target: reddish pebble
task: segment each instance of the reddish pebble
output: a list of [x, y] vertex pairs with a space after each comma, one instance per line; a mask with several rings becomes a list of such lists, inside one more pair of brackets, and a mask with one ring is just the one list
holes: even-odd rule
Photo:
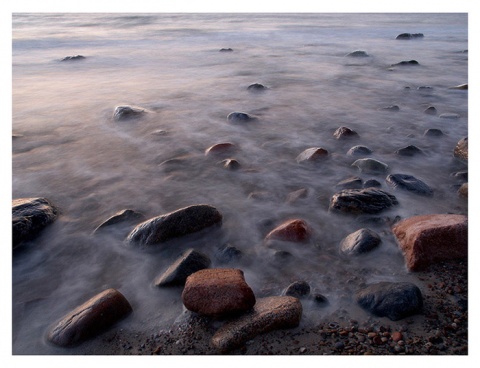
[[396, 331], [392, 333], [392, 340], [396, 342], [397, 342], [403, 339], [403, 336], [401, 332]]

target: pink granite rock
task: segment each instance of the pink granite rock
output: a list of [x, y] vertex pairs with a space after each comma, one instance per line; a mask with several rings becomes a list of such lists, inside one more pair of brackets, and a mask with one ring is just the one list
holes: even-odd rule
[[266, 235], [265, 240], [277, 240], [295, 242], [305, 242], [309, 240], [312, 234], [312, 230], [304, 220], [300, 219], [293, 219], [285, 222], [280, 225], [271, 231]]

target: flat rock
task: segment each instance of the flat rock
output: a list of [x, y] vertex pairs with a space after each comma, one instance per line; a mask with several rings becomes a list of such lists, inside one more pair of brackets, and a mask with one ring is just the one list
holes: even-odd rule
[[67, 56], [60, 60], [63, 62], [68, 61], [78, 61], [86, 59], [87, 58], [81, 55], [75, 55], [73, 56]]
[[402, 40], [406, 40], [422, 38], [425, 36], [421, 33], [402, 33], [397, 36], [396, 39]]
[[326, 149], [319, 147], [313, 147], [305, 150], [297, 156], [296, 160], [298, 163], [305, 162], [317, 162], [322, 161], [328, 157], [328, 152]]
[[165, 286], [177, 286], [184, 285], [188, 276], [200, 270], [208, 268], [210, 266], [211, 262], [210, 258], [206, 255], [193, 249], [188, 249], [165, 271], [154, 280], [153, 284], [158, 287]]
[[252, 290], [245, 280], [243, 271], [238, 269], [228, 268], [217, 268], [213, 269], [203, 269], [192, 274], [187, 278], [182, 295], [182, 300], [185, 307], [191, 311], [203, 315], [215, 317], [220, 317], [229, 316], [242, 313], [248, 311], [254, 306], [256, 301], [255, 296]]
[[374, 188], [367, 188], [363, 189], [346, 189], [334, 194], [331, 199], [330, 202], [329, 210], [339, 212], [354, 214], [377, 214], [393, 206], [398, 204], [396, 197], [382, 190]]
[[125, 209], [119, 211], [103, 222], [92, 232], [96, 234], [116, 228], [119, 226], [123, 227], [126, 226], [132, 226], [146, 220], [146, 218], [143, 214], [133, 210], [129, 209]]
[[396, 321], [421, 312], [423, 308], [423, 297], [419, 288], [414, 284], [406, 282], [380, 282], [368, 286], [356, 293], [355, 297], [357, 302], [360, 306], [376, 316], [382, 317], [386, 317], [393, 321]]
[[358, 133], [355, 131], [347, 127], [340, 127], [334, 132], [333, 136], [337, 139], [340, 140], [344, 139], [353, 138], [359, 137]]
[[296, 298], [288, 296], [272, 296], [258, 299], [253, 310], [224, 325], [216, 332], [212, 338], [212, 344], [215, 348], [224, 353], [241, 346], [258, 335], [279, 329], [285, 329], [299, 326], [302, 314], [302, 303]]
[[300, 219], [294, 219], [286, 221], [271, 231], [266, 235], [265, 240], [275, 240], [295, 242], [306, 242], [310, 240], [312, 234], [312, 230], [308, 224], [304, 220]]
[[13, 249], [22, 243], [33, 239], [48, 225], [55, 221], [59, 213], [58, 208], [52, 204], [47, 198], [36, 197], [38, 198], [21, 198], [12, 200], [12, 233]]
[[377, 174], [386, 173], [389, 169], [388, 165], [378, 160], [373, 159], [369, 158], [364, 158], [362, 159], [358, 159], [351, 165], [357, 167], [360, 171], [369, 174]]
[[411, 175], [403, 174], [394, 174], [386, 176], [386, 181], [389, 185], [395, 189], [400, 189], [412, 192], [419, 195], [428, 196], [433, 196], [433, 189], [428, 186], [427, 184]]
[[454, 149], [454, 157], [458, 158], [465, 161], [468, 161], [468, 137], [464, 137], [459, 141]]
[[48, 340], [54, 344], [59, 346], [66, 347], [74, 346], [103, 332], [120, 320], [123, 319], [132, 312], [132, 308], [128, 301], [121, 293], [114, 289], [108, 289], [93, 297], [69, 313], [53, 326], [48, 333]]
[[350, 149], [347, 153], [348, 156], [359, 156], [368, 155], [372, 153], [372, 150], [365, 146], [359, 145], [358, 145], [351, 148]]
[[350, 234], [341, 241], [340, 246], [340, 250], [342, 254], [349, 255], [357, 255], [366, 253], [376, 248], [381, 242], [381, 238], [377, 233], [370, 229], [366, 228], [362, 228]]
[[431, 215], [414, 216], [401, 221], [394, 225], [392, 230], [398, 244], [403, 253], [407, 269], [414, 271], [422, 270], [432, 264], [448, 260], [455, 259], [464, 258], [468, 256], [468, 216], [452, 214], [429, 214]]
[[172, 239], [200, 231], [215, 225], [221, 225], [222, 221], [222, 216], [218, 210], [212, 206], [204, 204], [199, 204], [179, 209], [175, 211], [159, 216], [155, 217], [137, 225], [126, 238], [126, 243], [134, 245], [147, 247], [157, 244], [164, 243]]
[[125, 105], [126, 106], [119, 106], [115, 107], [113, 115], [113, 119], [116, 121], [123, 121], [130, 120], [138, 118], [142, 116], [146, 113], [146, 110], [142, 108], [129, 106]]

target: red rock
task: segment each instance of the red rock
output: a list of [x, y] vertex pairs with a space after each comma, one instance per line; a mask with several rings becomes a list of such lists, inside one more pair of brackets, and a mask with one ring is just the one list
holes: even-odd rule
[[256, 300], [253, 291], [245, 281], [243, 271], [237, 269], [217, 268], [215, 269], [206, 269], [198, 271], [192, 274], [187, 278], [182, 295], [182, 299], [183, 303], [188, 310], [204, 315], [218, 317], [242, 313], [252, 308], [255, 304]]
[[228, 142], [224, 142], [226, 143], [219, 143], [214, 145], [210, 147], [205, 151], [205, 155], [215, 154], [216, 155], [226, 153], [231, 153], [236, 148], [235, 144]]
[[433, 215], [414, 216], [397, 223], [392, 229], [399, 245], [403, 252], [407, 268], [412, 271], [417, 271], [423, 269], [429, 265], [434, 263], [452, 259], [464, 258], [468, 256], [468, 220], [467, 216], [450, 214], [431, 214]]
[[403, 336], [401, 332], [396, 331], [392, 333], [392, 340], [395, 342], [397, 342], [403, 339]]
[[312, 231], [308, 225], [304, 220], [298, 219], [293, 219], [285, 222], [276, 228], [271, 231], [265, 238], [265, 240], [278, 240], [296, 242], [305, 242], [309, 240], [312, 234]]

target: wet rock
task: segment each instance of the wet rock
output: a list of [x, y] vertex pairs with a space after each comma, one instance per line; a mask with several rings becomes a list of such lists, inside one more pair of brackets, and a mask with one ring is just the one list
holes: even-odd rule
[[302, 303], [296, 298], [288, 296], [272, 296], [274, 297], [259, 298], [253, 309], [253, 310], [224, 325], [216, 332], [212, 338], [212, 344], [215, 348], [224, 353], [241, 346], [258, 335], [279, 329], [283, 329], [297, 327], [300, 322], [302, 314]]
[[163, 243], [175, 238], [197, 232], [215, 225], [221, 225], [222, 220], [222, 216], [216, 208], [209, 205], [201, 204], [182, 208], [177, 210], [148, 220], [136, 226], [126, 238], [126, 242], [129, 244], [147, 247], [157, 244]]
[[452, 173], [452, 176], [457, 179], [461, 181], [468, 181], [468, 172], [466, 171], [460, 171], [462, 172], [458, 172]]
[[223, 52], [233, 52], [233, 49], [231, 48], [222, 48], [218, 51]]
[[420, 154], [424, 153], [423, 152], [423, 151], [417, 147], [413, 145], [410, 145], [403, 148], [401, 148], [395, 151], [396, 154], [402, 156], [412, 156]]
[[434, 106], [430, 106], [424, 110], [424, 113], [430, 115], [437, 115], [437, 111], [435, 107]]
[[314, 293], [313, 299], [318, 305], [322, 306], [326, 306], [329, 304], [328, 300], [324, 295], [317, 293], [315, 295]]
[[237, 269], [218, 268], [214, 269], [206, 269], [195, 272], [187, 278], [182, 295], [182, 299], [183, 303], [188, 310], [203, 315], [215, 317], [229, 316], [246, 312], [254, 306], [256, 301], [252, 290], [245, 280], [243, 271]]
[[382, 184], [378, 181], [374, 179], [369, 179], [365, 181], [363, 185], [363, 188], [377, 188], [382, 186]]
[[375, 232], [367, 228], [362, 228], [350, 234], [341, 241], [340, 246], [340, 250], [342, 254], [349, 255], [357, 255], [361, 254], [366, 253], [374, 249], [381, 243], [381, 239], [379, 235]]
[[302, 188], [300, 189], [289, 193], [286, 200], [287, 203], [292, 204], [298, 201], [298, 200], [306, 198], [308, 195], [308, 191], [306, 188]]
[[460, 187], [458, 191], [459, 196], [464, 198], [468, 198], [468, 183], [463, 183]]
[[73, 56], [68, 56], [64, 57], [61, 61], [63, 62], [68, 61], [78, 61], [86, 59], [87, 58], [81, 55], [75, 55]]
[[361, 178], [354, 176], [356, 177], [351, 177], [341, 181], [334, 186], [338, 189], [358, 189], [362, 188], [362, 186], [363, 182]]
[[393, 206], [398, 204], [396, 197], [382, 190], [374, 188], [367, 188], [363, 189], [351, 189], [343, 190], [333, 195], [330, 201], [329, 210], [339, 212], [354, 214], [376, 214]]
[[443, 113], [439, 115], [439, 118], [448, 119], [457, 119], [461, 116], [459, 114], [453, 113]]
[[380, 161], [373, 159], [369, 158], [366, 158], [362, 159], [358, 159], [351, 165], [357, 167], [360, 171], [369, 174], [375, 174], [386, 173], [388, 170], [388, 165]]
[[95, 234], [117, 228], [117, 225], [123, 227], [128, 226], [132, 226], [146, 220], [146, 218], [143, 214], [133, 210], [129, 209], [125, 209], [118, 212], [106, 220], [97, 227], [93, 232]]
[[232, 170], [237, 170], [241, 168], [241, 165], [237, 160], [233, 159], [226, 159], [220, 162], [225, 169]]
[[246, 113], [242, 112], [233, 112], [227, 115], [227, 121], [233, 123], [238, 123], [249, 122], [254, 120], [256, 119], [252, 116]]
[[388, 317], [391, 321], [396, 321], [421, 312], [423, 308], [423, 297], [419, 288], [414, 284], [406, 282], [380, 282], [368, 286], [356, 293], [355, 297], [357, 302], [360, 306], [376, 316], [383, 317]]
[[142, 116], [146, 113], [146, 110], [138, 107], [126, 106], [117, 106], [114, 111], [113, 116], [114, 120], [117, 121], [123, 121], [130, 120], [138, 118]]
[[312, 233], [312, 231], [308, 224], [302, 219], [293, 219], [285, 222], [280, 225], [267, 234], [265, 238], [266, 241], [271, 240], [275, 240], [295, 242], [306, 242], [310, 240]]
[[283, 250], [276, 250], [273, 255], [273, 260], [278, 263], [282, 263], [281, 264], [286, 262], [292, 260], [293, 256], [290, 252]]
[[372, 153], [372, 150], [365, 146], [358, 145], [351, 148], [350, 149], [347, 153], [348, 156], [359, 156], [368, 155]]
[[301, 153], [297, 156], [296, 161], [299, 163], [307, 161], [310, 162], [318, 162], [323, 160], [327, 158], [328, 156], [328, 152], [326, 149], [317, 147], [313, 147], [308, 149], [307, 149]]
[[69, 313], [53, 326], [48, 333], [48, 340], [56, 345], [64, 347], [70, 347], [78, 344], [103, 332], [117, 322], [128, 316], [132, 311], [132, 307], [124, 296], [118, 291], [114, 289], [108, 289], [93, 297]]
[[211, 262], [210, 258], [206, 255], [193, 249], [188, 249], [165, 271], [154, 280], [153, 284], [158, 287], [165, 286], [179, 286], [184, 285], [188, 276], [200, 270], [208, 268], [210, 266]]
[[225, 244], [219, 248], [215, 254], [215, 257], [218, 262], [223, 263], [231, 263], [229, 262], [237, 261], [243, 257], [243, 252], [234, 246], [229, 244]]
[[225, 143], [219, 143], [211, 146], [205, 150], [205, 155], [212, 155], [219, 156], [225, 154], [230, 154], [236, 150], [236, 145], [232, 143], [228, 142], [223, 142]]
[[459, 141], [454, 149], [454, 157], [458, 158], [462, 160], [467, 161], [468, 159], [468, 137], [464, 137]]
[[438, 137], [443, 136], [443, 134], [442, 130], [434, 128], [429, 128], [431, 129], [427, 129], [424, 133], [424, 136], [431, 137]]
[[411, 175], [401, 174], [393, 174], [387, 176], [386, 181], [389, 185], [396, 189], [400, 189], [409, 191], [419, 195], [428, 196], [433, 196], [433, 191], [427, 184]]
[[398, 63], [394, 64], [391, 65], [393, 66], [414, 66], [419, 65], [418, 61], [414, 60], [411, 60], [407, 61], [402, 61]]
[[247, 88], [248, 91], [255, 92], [261, 92], [267, 90], [267, 86], [266, 88], [264, 85], [257, 83], [256, 83], [249, 85]]
[[389, 106], [381, 108], [380, 110], [387, 111], [396, 112], [400, 111], [400, 110], [399, 106], [395, 105], [391, 105], [393, 106]]
[[397, 36], [396, 39], [403, 40], [405, 40], [422, 38], [425, 36], [421, 33], [402, 33]]
[[333, 134], [335, 138], [339, 140], [344, 139], [350, 138], [359, 137], [358, 133], [355, 131], [347, 127], [340, 127]]
[[467, 90], [468, 90], [468, 84], [460, 84], [462, 85], [452, 86], [454, 87], [449, 87], [449, 89]]
[[419, 86], [418, 85], [417, 90], [421, 90], [423, 91], [427, 90], [431, 90], [434, 88], [430, 86]]
[[282, 295], [284, 295], [294, 297], [299, 299], [308, 297], [310, 295], [310, 291], [311, 289], [309, 284], [305, 281], [295, 281], [286, 288], [282, 293]]
[[39, 197], [37, 198], [21, 198], [12, 200], [12, 234], [13, 248], [15, 248], [22, 243], [33, 239], [38, 236], [41, 231], [47, 226], [56, 220], [59, 213], [58, 208], [51, 203], [48, 199]]
[[369, 57], [368, 53], [364, 51], [360, 50], [355, 51], [351, 52], [346, 55], [348, 57]]
[[448, 260], [455, 259], [464, 258], [468, 256], [468, 216], [451, 214], [432, 214], [430, 215], [414, 216], [401, 221], [394, 225], [392, 230], [403, 253], [407, 268], [412, 271], [416, 271], [421, 270], [432, 264]]

